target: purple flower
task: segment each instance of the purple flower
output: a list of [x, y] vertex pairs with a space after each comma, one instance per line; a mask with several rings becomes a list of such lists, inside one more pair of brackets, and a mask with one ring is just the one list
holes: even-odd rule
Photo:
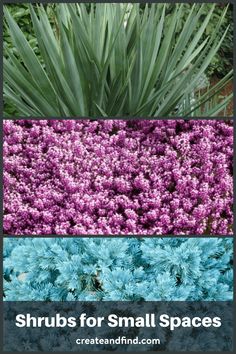
[[14, 235], [42, 235], [46, 234], [67, 235], [156, 235], [197, 235], [204, 234], [215, 235], [232, 234], [233, 216], [232, 208], [233, 204], [233, 121], [211, 120], [128, 120], [84, 120], [34, 120], [4, 121], [4, 233]]

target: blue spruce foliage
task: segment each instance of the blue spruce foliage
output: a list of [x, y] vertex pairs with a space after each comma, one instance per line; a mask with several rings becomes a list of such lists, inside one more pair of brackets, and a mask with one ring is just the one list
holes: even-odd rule
[[233, 254], [233, 240], [229, 238], [149, 238], [142, 239], [126, 238], [27, 238], [4, 239], [4, 292], [5, 300], [14, 301], [71, 301], [75, 300], [86, 301], [106, 300], [117, 301], [138, 300], [157, 301], [161, 300], [174, 301], [191, 301], [196, 300], [217, 301], [232, 300], [233, 276], [232, 262]]

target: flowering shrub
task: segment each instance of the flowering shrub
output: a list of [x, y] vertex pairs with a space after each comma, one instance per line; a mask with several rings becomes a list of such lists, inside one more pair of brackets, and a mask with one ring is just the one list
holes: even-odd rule
[[158, 120], [154, 121], [136, 120], [108, 120], [103, 121], [79, 120], [36, 120], [4, 121], [4, 233], [14, 235], [39, 234], [98, 235], [125, 235], [140, 234], [145, 235], [232, 234], [233, 215], [232, 210], [233, 175], [232, 168], [233, 142], [233, 126], [231, 121], [181, 120]]
[[232, 256], [233, 242], [232, 238], [146, 238], [142, 239], [128, 238], [86, 238], [9, 238], [4, 240], [4, 288], [6, 300], [13, 301], [34, 301], [49, 300], [54, 301], [69, 300], [84, 300], [88, 301], [99, 300], [151, 300], [155, 301], [164, 300], [168, 301], [175, 300], [232, 300], [233, 275], [232, 264]]

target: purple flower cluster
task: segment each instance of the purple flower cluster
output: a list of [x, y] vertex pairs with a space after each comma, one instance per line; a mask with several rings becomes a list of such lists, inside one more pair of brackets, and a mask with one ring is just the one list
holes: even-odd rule
[[47, 234], [66, 235], [169, 235], [232, 234], [233, 214], [232, 210], [233, 200], [233, 126], [232, 121], [206, 120], [100, 120], [32, 120], [4, 121], [4, 233], [15, 235], [43, 235]]

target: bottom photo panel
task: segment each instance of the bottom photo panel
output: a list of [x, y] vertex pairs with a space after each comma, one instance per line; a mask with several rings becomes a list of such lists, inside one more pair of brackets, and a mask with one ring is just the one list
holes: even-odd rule
[[233, 344], [232, 326], [233, 300], [233, 238], [203, 238], [199, 237], [181, 238], [67, 238], [10, 238], [4, 238], [4, 351], [97, 351], [101, 350], [122, 351], [138, 350], [143, 351], [231, 351]]

